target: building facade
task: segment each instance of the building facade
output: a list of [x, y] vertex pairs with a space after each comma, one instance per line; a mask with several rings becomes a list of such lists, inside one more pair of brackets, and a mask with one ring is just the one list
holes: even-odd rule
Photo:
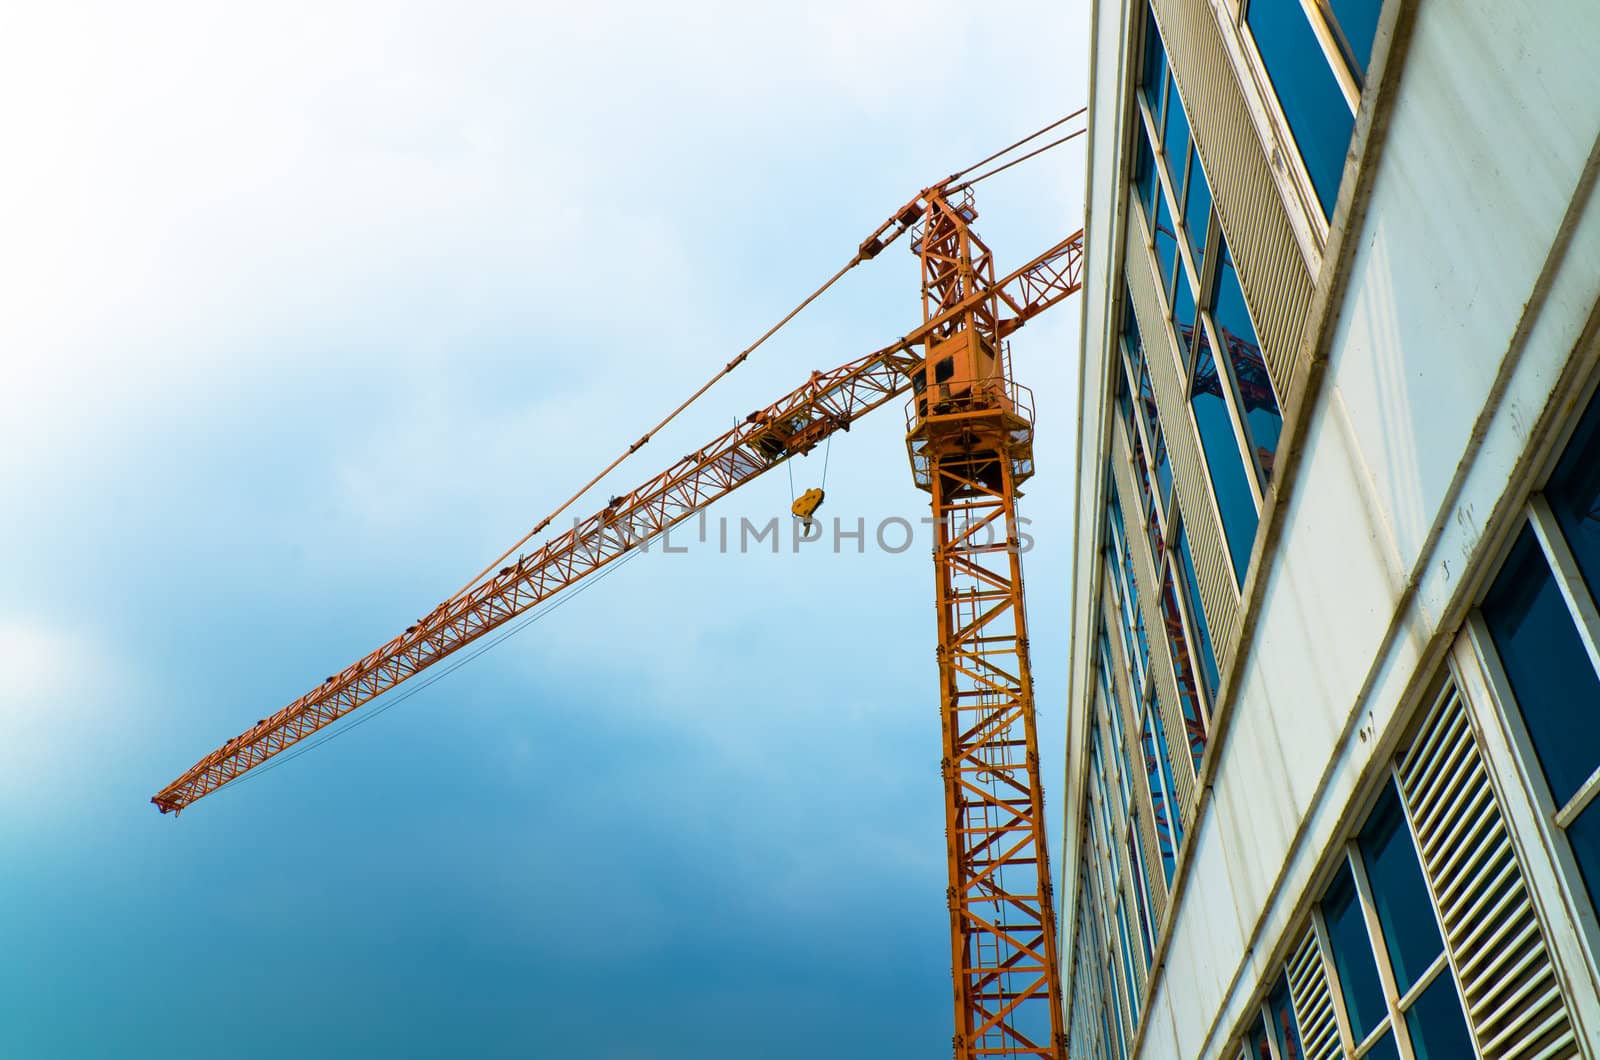
[[1454, 1060], [1471, 1057], [1600, 1057], [1600, 310], [1600, 7], [1592, 0], [1096, 0], [1093, 18], [1089, 166], [1063, 873], [1058, 887], [1070, 1053], [1076, 1060], [1147, 1058]]

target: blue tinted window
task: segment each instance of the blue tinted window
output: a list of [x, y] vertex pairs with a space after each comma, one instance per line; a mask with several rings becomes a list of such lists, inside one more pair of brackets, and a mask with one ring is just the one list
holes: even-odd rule
[[1387, 1010], [1374, 956], [1349, 867], [1344, 867], [1322, 901], [1322, 910], [1349, 1020], [1356, 1040], [1361, 1041], [1385, 1018]]
[[1212, 201], [1210, 190], [1198, 153], [1193, 151], [1188, 187], [1188, 195], [1184, 211], [1187, 236], [1197, 271], [1202, 269]]
[[1196, 358], [1191, 393], [1191, 402], [1210, 474], [1212, 487], [1222, 519], [1236, 581], [1243, 582], [1259, 518], [1206, 336], [1202, 328], [1196, 335]]
[[1293, 1010], [1287, 977], [1280, 977], [1278, 984], [1269, 997], [1267, 1005], [1273, 1024], [1272, 1029], [1281, 1058], [1299, 1060], [1303, 1055], [1298, 1029]]
[[1596, 704], [1600, 704], [1600, 682], [1531, 527], [1525, 526], [1481, 609], [1558, 807], [1565, 804], [1600, 763], [1600, 725], [1595, 724]]
[[1129, 1011], [1136, 1021], [1139, 1006], [1137, 984], [1132, 963], [1132, 955], [1123, 903], [1119, 895], [1116, 910], [1116, 917], [1123, 950], [1123, 965], [1127, 992], [1131, 1002]]
[[1590, 803], [1565, 831], [1581, 873], [1584, 884], [1595, 907], [1600, 910], [1600, 799]]
[[1147, 13], [1145, 32], [1144, 53], [1140, 83], [1145, 92], [1147, 102], [1152, 113], [1159, 123], [1161, 116], [1161, 93], [1167, 70], [1163, 44], [1153, 14]]
[[1546, 489], [1546, 496], [1562, 528], [1564, 537], [1580, 568], [1592, 596], [1600, 599], [1600, 394], [1591, 401]]
[[1125, 644], [1135, 692], [1142, 697], [1149, 656], [1148, 636], [1139, 604], [1130, 544], [1126, 537], [1121, 507], [1113, 494], [1107, 508], [1111, 522], [1113, 559], [1121, 573], [1116, 585], [1123, 604]]
[[1406, 1014], [1406, 1021], [1417, 1060], [1457, 1060], [1475, 1055], [1464, 1017], [1457, 989], [1449, 970], [1445, 968], [1423, 992]]
[[1358, 840], [1366, 868], [1374, 902], [1400, 993], [1404, 995], [1442, 951], [1442, 942], [1413, 842], [1402, 813], [1398, 797], [1391, 783], [1370, 816]]
[[1368, 67], [1382, 0], [1331, 0], [1331, 6], [1358, 80], [1364, 77]]
[[1227, 344], [1228, 360], [1242, 405], [1254, 452], [1262, 472], [1262, 482], [1270, 481], [1282, 428], [1282, 417], [1233, 264], [1225, 242], [1213, 294], [1213, 317], [1222, 333], [1218, 340]]
[[1122, 318], [1122, 330], [1131, 356], [1136, 362], [1142, 359], [1144, 354], [1141, 334], [1138, 327], [1137, 318], [1130, 296], [1124, 291]]
[[1184, 720], [1186, 737], [1194, 770], [1198, 775], [1207, 740], [1206, 725], [1181, 616], [1177, 606], [1170, 567], [1164, 570], [1160, 600], [1163, 620], [1171, 653], [1173, 670]]
[[1141, 740], [1146, 768], [1146, 776], [1165, 881], [1170, 885], [1173, 875], [1177, 851], [1182, 841], [1182, 827], [1177, 808], [1168, 801], [1172, 790], [1172, 766], [1159, 710], [1152, 710], [1147, 717]]
[[1122, 797], [1122, 804], [1125, 813], [1131, 796], [1130, 780], [1126, 756], [1125, 739], [1122, 726], [1122, 708], [1115, 683], [1112, 678], [1110, 647], [1109, 639], [1103, 623], [1099, 634], [1098, 669], [1103, 695], [1108, 727], [1114, 750]]
[[1135, 177], [1139, 200], [1143, 206], [1147, 217], [1153, 217], [1155, 197], [1159, 194], [1151, 146], [1141, 123], [1136, 130], [1137, 150]]
[[1117, 372], [1116, 400], [1119, 411], [1125, 423], [1131, 427], [1132, 422], [1132, 403], [1126, 383], [1125, 373]]
[[1257, 1023], [1253, 1025], [1247, 1044], [1249, 1048], [1251, 1060], [1273, 1060], [1267, 1032], [1261, 1024]]
[[1169, 504], [1173, 482], [1170, 460], [1165, 441], [1158, 421], [1152, 421], [1155, 440], [1155, 470], [1163, 505]]
[[1184, 166], [1187, 158], [1189, 142], [1189, 126], [1186, 114], [1174, 80], [1169, 73], [1166, 109], [1162, 127], [1163, 150], [1167, 159], [1175, 200], [1181, 202], [1185, 181]]
[[1186, 271], [1180, 265], [1173, 292], [1173, 314], [1174, 326], [1177, 333], [1180, 349], [1186, 357], [1195, 327], [1196, 301]]
[[1172, 292], [1173, 267], [1177, 257], [1177, 244], [1175, 227], [1167, 205], [1166, 197], [1158, 192], [1156, 205], [1154, 242], [1163, 290], [1171, 298]]
[[1188, 609], [1200, 644], [1200, 659], [1209, 697], [1215, 699], [1220, 679], [1214, 648], [1205, 615], [1185, 526], [1180, 520], [1176, 536], [1176, 554], [1189, 605]]
[[1145, 872], [1144, 861], [1140, 847], [1142, 836], [1137, 811], [1131, 816], [1131, 825], [1127, 835], [1130, 866], [1133, 876], [1133, 888], [1141, 938], [1143, 943], [1144, 961], [1140, 968], [1148, 968], [1153, 956], [1154, 939], [1152, 925], [1147, 909], [1144, 889], [1149, 879]]
[[[1364, 1056], [1364, 1060], [1400, 1060], [1399, 1052], [1392, 1033], [1386, 1032]], [[1472, 1056], [1470, 1052], [1462, 1055], [1466, 1057]]]
[[1338, 195], [1346, 152], [1354, 126], [1354, 116], [1298, 0], [1252, 0], [1245, 17], [1326, 216], [1331, 214]]

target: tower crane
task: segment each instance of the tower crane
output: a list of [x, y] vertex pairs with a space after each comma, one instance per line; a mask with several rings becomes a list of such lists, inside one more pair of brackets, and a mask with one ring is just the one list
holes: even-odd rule
[[862, 242], [847, 268], [876, 256], [908, 230], [921, 271], [922, 323], [893, 343], [807, 381], [706, 444], [503, 567], [487, 569], [477, 580], [381, 646], [209, 753], [151, 799], [162, 813], [177, 812], [693, 516], [732, 491], [851, 427], [859, 418], [908, 394], [906, 443], [915, 485], [929, 495], [933, 519], [943, 783], [957, 1060], [985, 1057], [1067, 1057], [1054, 908], [1047, 848], [1016, 509], [1017, 487], [1034, 473], [1032, 394], [1013, 380], [1006, 337], [1081, 286], [1082, 231], [1069, 236], [999, 279], [991, 251], [976, 232], [972, 184], [996, 171], [958, 182], [968, 168], [919, 192]]

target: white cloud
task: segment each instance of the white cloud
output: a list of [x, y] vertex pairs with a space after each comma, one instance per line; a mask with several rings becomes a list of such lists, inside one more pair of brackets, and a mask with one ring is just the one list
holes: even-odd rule
[[0, 795], [39, 794], [52, 785], [65, 786], [73, 768], [67, 764], [89, 746], [102, 744], [96, 730], [107, 720], [109, 680], [103, 653], [84, 636], [39, 622], [15, 617], [0, 617], [0, 673], [6, 676], [0, 688]]

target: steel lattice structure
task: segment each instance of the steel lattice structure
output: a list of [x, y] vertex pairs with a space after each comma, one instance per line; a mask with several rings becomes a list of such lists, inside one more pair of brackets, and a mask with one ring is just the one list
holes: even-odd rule
[[952, 1050], [957, 1060], [984, 1057], [1046, 1057], [1064, 1060], [1066, 1048], [1024, 601], [1015, 487], [1033, 473], [1032, 422], [1027, 393], [1010, 379], [990, 251], [969, 227], [976, 216], [969, 197], [955, 202], [936, 195], [916, 245], [923, 264], [924, 311], [928, 319], [946, 321], [929, 337], [923, 377], [908, 411], [908, 447], [917, 485], [930, 493], [935, 537], [934, 555], [954, 1003], [958, 1021]]
[[909, 229], [923, 270], [924, 321], [894, 343], [829, 372], [815, 372], [804, 384], [521, 557], [451, 598], [380, 647], [210, 753], [150, 800], [163, 812], [177, 812], [704, 510], [708, 505], [900, 396], [912, 393], [907, 439], [916, 485], [930, 493], [934, 517], [944, 782], [950, 867], [949, 903], [955, 991], [957, 1060], [993, 1056], [1065, 1058], [1056, 939], [1044, 830], [1014, 489], [1032, 473], [1032, 415], [1006, 364], [1004, 338], [1080, 288], [1082, 261], [1081, 230], [997, 282], [990, 252], [971, 230], [972, 200], [945, 181], [920, 193], [861, 244], [855, 261], [871, 258]]

